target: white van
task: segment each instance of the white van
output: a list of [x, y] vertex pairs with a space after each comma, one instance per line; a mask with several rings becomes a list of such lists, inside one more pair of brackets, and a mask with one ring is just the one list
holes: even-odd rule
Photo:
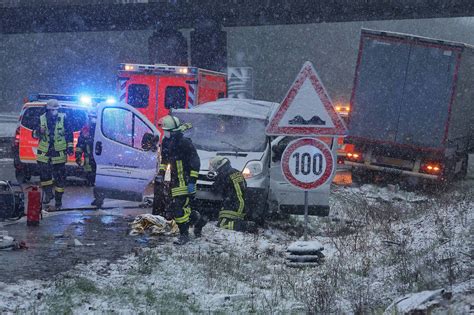
[[[183, 122], [190, 123], [194, 126], [184, 134], [193, 141], [201, 160], [201, 168], [197, 185], [196, 200], [216, 208], [220, 197], [212, 193], [210, 188], [213, 183], [213, 174], [208, 171], [209, 160], [216, 155], [224, 156], [230, 160], [232, 167], [241, 170], [247, 182], [247, 208], [253, 219], [267, 217], [268, 211], [272, 212], [279, 211], [286, 214], [304, 214], [304, 192], [292, 186], [284, 179], [281, 169], [280, 158], [287, 144], [295, 138], [289, 137], [269, 137], [265, 135], [265, 129], [273, 112], [278, 108], [278, 103], [239, 99], [222, 99], [203, 104], [192, 109], [172, 111]], [[95, 135], [95, 156], [97, 163], [96, 188], [110, 198], [141, 201], [146, 187], [153, 179], [157, 162], [156, 152], [142, 150], [142, 144], [145, 134], [161, 135], [154, 125], [133, 107], [121, 104], [121, 105], [99, 107], [97, 128]], [[329, 212], [329, 183], [309, 193], [309, 215], [327, 216]], [[335, 151], [336, 144], [329, 140], [330, 147]]]

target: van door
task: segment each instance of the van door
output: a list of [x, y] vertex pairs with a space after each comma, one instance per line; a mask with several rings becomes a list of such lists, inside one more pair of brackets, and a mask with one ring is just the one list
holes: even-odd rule
[[125, 104], [115, 106], [109, 105], [100, 105], [97, 114], [97, 123], [94, 140], [94, 157], [97, 164], [96, 185], [97, 192], [104, 194], [105, 198], [138, 201], [142, 201], [144, 190], [153, 179], [156, 172], [157, 156], [156, 147], [143, 149], [143, 141], [147, 139], [160, 136], [159, 131], [146, 117], [133, 107]]

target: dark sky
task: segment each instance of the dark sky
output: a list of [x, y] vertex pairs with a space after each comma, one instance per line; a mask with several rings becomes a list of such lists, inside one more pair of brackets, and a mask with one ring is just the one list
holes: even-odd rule
[[[474, 20], [470, 18], [454, 18], [446, 19], [329, 23], [302, 25], [228, 28], [228, 66], [249, 66], [254, 68], [255, 76], [255, 98], [280, 102], [306, 59], [312, 61], [334, 101], [347, 101], [351, 91], [358, 46], [360, 28], [364, 27], [373, 29], [402, 32], [474, 44]], [[64, 93], [73, 94], [83, 92], [110, 94], [115, 92], [116, 69], [119, 62], [148, 63], [148, 41], [151, 31], [126, 31], [121, 32], [52, 33], [32, 34], [0, 35], [0, 87], [0, 112], [19, 112], [23, 98], [33, 92]]]

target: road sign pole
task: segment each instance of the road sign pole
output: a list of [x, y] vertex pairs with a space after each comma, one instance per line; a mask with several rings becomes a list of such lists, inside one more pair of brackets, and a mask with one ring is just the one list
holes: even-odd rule
[[304, 191], [304, 221], [305, 219], [304, 228], [304, 241], [306, 241], [308, 240], [307, 236], [308, 224], [308, 191]]

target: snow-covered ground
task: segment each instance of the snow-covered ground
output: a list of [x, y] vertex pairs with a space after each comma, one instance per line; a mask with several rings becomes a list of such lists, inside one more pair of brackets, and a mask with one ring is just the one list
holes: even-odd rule
[[140, 248], [117, 262], [97, 261], [87, 265], [79, 265], [73, 270], [48, 281], [24, 281], [14, 284], [0, 284], [0, 312], [81, 313], [105, 312], [132, 313], [184, 312], [283, 313], [381, 313], [390, 306], [388, 313], [402, 312], [425, 303], [426, 308], [439, 304], [432, 312], [460, 314], [467, 313], [474, 304], [474, 288], [472, 280], [472, 222], [474, 214], [474, 194], [471, 186], [437, 195], [399, 191], [394, 187], [388, 188], [367, 185], [360, 187], [333, 187], [330, 218], [311, 218], [309, 236], [324, 246], [325, 261], [317, 268], [291, 268], [285, 265], [286, 248], [294, 241], [301, 239], [303, 223], [302, 217], [293, 216], [279, 222], [274, 222], [256, 236], [218, 229], [212, 222], [203, 229], [204, 237], [182, 247], [172, 246], [172, 237], [150, 248]]

